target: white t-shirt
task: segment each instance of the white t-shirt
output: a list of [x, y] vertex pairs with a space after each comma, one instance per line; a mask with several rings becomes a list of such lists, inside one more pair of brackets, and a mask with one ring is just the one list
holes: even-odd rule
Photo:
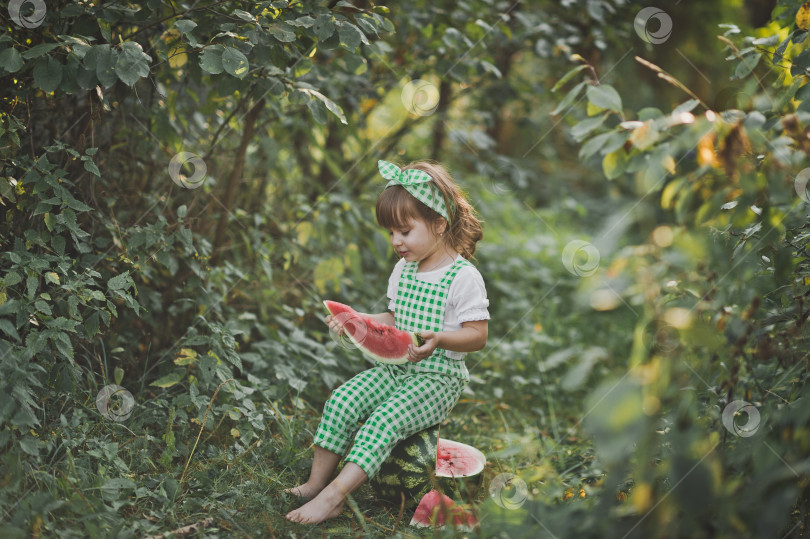
[[[461, 268], [451, 282], [445, 306], [445, 313], [443, 331], [452, 331], [462, 329], [461, 323], [469, 321], [490, 320], [488, 309], [489, 303], [483, 278], [476, 268], [470, 265]], [[389, 311], [395, 312], [395, 302], [398, 284], [405, 262], [403, 257], [396, 264], [389, 279], [387, 295], [390, 300], [388, 307]], [[432, 283], [439, 283], [452, 264], [426, 272], [416, 272], [416, 279]], [[466, 353], [450, 351], [445, 351], [448, 358], [455, 359], [462, 359]], [[455, 260], [463, 258], [459, 253]]]

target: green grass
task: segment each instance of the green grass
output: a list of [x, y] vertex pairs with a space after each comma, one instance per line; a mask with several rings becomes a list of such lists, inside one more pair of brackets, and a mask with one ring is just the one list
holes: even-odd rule
[[[303, 525], [286, 521], [285, 514], [302, 503], [282, 490], [306, 481], [312, 457], [311, 448], [307, 449], [306, 441], [317, 426], [317, 417], [309, 414], [287, 425], [284, 434], [267, 434], [248, 454], [238, 459], [212, 459], [198, 462], [192, 467], [191, 476], [208, 475], [214, 500], [207, 513], [176, 514], [175, 521], [179, 525], [214, 515], [214, 524], [205, 532], [212, 535], [218, 529], [224, 534], [246, 537], [313, 536], [414, 537], [434, 536], [435, 531], [408, 526], [412, 512], [392, 507], [381, 507], [369, 486], [365, 485], [356, 492], [339, 517], [317, 525]], [[591, 497], [600, 495], [598, 487], [586, 485], [593, 478], [591, 449], [576, 428], [572, 433], [567, 425], [557, 424], [553, 430], [566, 433], [564, 439], [557, 441], [539, 431], [535, 418], [504, 403], [493, 406], [470, 399], [462, 399], [442, 428], [442, 436], [481, 448], [490, 460], [485, 472], [485, 486], [471, 510], [491, 513], [496, 504], [488, 498], [486, 486], [498, 473], [514, 473], [526, 482], [530, 498], [552, 503], [589, 503]], [[578, 493], [567, 502], [562, 501], [573, 488]], [[452, 536], [457, 533], [449, 527], [440, 534]], [[586, 499], [579, 498], [579, 489], [586, 487]], [[496, 512], [485, 517], [491, 521], [499, 516]], [[185, 496], [197, 496], [197, 492], [188, 492]], [[183, 500], [175, 502], [182, 507]]]

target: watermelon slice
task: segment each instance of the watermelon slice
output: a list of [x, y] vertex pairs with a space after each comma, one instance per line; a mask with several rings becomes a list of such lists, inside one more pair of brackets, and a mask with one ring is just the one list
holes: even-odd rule
[[415, 434], [399, 443], [394, 449], [377, 474], [369, 481], [379, 500], [397, 507], [404, 503], [407, 508], [414, 507], [422, 497], [432, 489], [438, 489], [444, 493], [458, 495], [460, 499], [470, 502], [475, 498], [483, 482], [483, 471], [487, 460], [481, 451], [468, 445], [439, 437], [439, 424]]
[[413, 515], [410, 525], [421, 527], [433, 526], [438, 527], [444, 526], [448, 521], [456, 528], [470, 530], [479, 524], [478, 519], [471, 513], [467, 511], [447, 496], [434, 489], [425, 494], [422, 498]]
[[486, 461], [485, 457], [481, 451], [469, 445], [454, 441], [443, 439], [439, 439], [437, 451], [436, 468], [436, 473], [437, 477], [445, 477], [450, 478], [457, 477], [465, 477], [478, 475], [484, 468]]
[[365, 355], [378, 362], [389, 364], [403, 364], [408, 362], [408, 345], [421, 346], [425, 341], [417, 334], [400, 330], [394, 327], [377, 321], [366, 315], [361, 314], [345, 304], [333, 301], [325, 300], [324, 304], [328, 312], [340, 322], [346, 335]]

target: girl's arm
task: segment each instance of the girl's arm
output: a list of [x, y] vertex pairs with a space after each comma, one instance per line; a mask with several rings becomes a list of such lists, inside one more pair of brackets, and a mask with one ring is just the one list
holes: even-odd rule
[[482, 320], [480, 321], [471, 321], [462, 323], [462, 329], [448, 332], [437, 332], [437, 348], [458, 352], [474, 352], [483, 349], [486, 344], [488, 336], [488, 320]]

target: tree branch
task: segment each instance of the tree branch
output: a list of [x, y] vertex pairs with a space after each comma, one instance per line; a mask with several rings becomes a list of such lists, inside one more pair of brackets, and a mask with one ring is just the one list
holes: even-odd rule
[[225, 207], [223, 212], [220, 216], [213, 244], [212, 252], [215, 259], [218, 258], [217, 250], [224, 240], [225, 227], [231, 214], [230, 210], [236, 193], [236, 189], [242, 174], [245, 159], [246, 149], [253, 135], [256, 121], [264, 105], [264, 98], [257, 101], [245, 117], [245, 125], [240, 144], [237, 150], [236, 159], [228, 180], [224, 199], [222, 202]]

